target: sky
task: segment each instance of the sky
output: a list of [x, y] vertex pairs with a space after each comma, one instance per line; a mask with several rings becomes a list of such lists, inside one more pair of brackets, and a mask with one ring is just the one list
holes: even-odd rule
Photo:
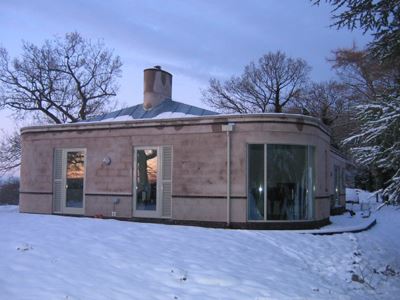
[[[157, 65], [173, 74], [173, 100], [209, 109], [201, 100], [201, 89], [207, 88], [208, 81], [212, 76], [222, 80], [241, 74], [245, 65], [256, 60], [266, 53], [281, 50], [291, 57], [305, 59], [312, 68], [311, 79], [315, 81], [331, 80], [335, 75], [326, 59], [331, 57], [331, 51], [338, 48], [350, 47], [355, 43], [362, 48], [370, 39], [359, 31], [337, 30], [329, 26], [332, 22], [330, 13], [331, 7], [323, 2], [320, 6], [313, 6], [310, 0], [144, 0], [140, 1], [128, 0], [99, 1], [89, 0], [56, 1], [52, 0], [1, 0], [0, 5], [0, 46], [6, 48], [11, 57], [18, 57], [21, 53], [22, 41], [27, 41], [40, 45], [47, 39], [64, 36], [68, 32], [77, 31], [87, 38], [94, 40], [100, 39], [120, 57], [123, 63], [123, 74], [119, 81], [120, 87], [116, 100], [123, 106], [131, 106], [142, 102], [143, 94], [143, 69]], [[8, 131], [15, 127], [9, 111], [0, 111], [0, 129]]]

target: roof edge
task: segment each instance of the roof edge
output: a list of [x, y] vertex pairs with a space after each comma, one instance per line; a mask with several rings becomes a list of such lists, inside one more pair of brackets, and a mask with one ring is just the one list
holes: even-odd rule
[[255, 114], [236, 114], [197, 116], [162, 119], [147, 119], [116, 121], [97, 121], [81, 123], [56, 124], [32, 126], [24, 127], [20, 129], [21, 134], [36, 132], [69, 131], [78, 130], [98, 129], [129, 128], [136, 128], [154, 126], [166, 126], [189, 125], [199, 125], [211, 123], [245, 123], [250, 121], [254, 122], [259, 121], [275, 121], [278, 123], [288, 121], [295, 123], [300, 123], [315, 126], [329, 136], [331, 135], [330, 130], [319, 119], [309, 116], [299, 114], [277, 113], [257, 113]]

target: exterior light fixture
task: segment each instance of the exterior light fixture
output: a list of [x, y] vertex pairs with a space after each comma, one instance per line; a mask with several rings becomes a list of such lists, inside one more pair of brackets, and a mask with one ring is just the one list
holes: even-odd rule
[[104, 157], [102, 163], [104, 164], [102, 165], [107, 165], [107, 166], [111, 164], [111, 158], [109, 156], [105, 156], [107, 157]]

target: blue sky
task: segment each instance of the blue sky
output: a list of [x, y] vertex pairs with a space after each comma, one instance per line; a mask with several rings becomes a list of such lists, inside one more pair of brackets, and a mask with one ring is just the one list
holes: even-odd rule
[[[326, 60], [334, 49], [352, 46], [353, 42], [362, 47], [370, 39], [359, 31], [353, 32], [331, 28], [330, 7], [324, 3], [317, 7], [307, 0], [146, 0], [139, 1], [117, 0], [110, 1], [78, 0], [61, 1], [39, 0], [34, 1], [18, 0], [1, 0], [0, 5], [0, 45], [6, 48], [12, 57], [19, 56], [22, 40], [40, 44], [46, 39], [56, 36], [63, 36], [66, 32], [77, 31], [87, 38], [101, 39], [120, 56], [123, 62], [123, 76], [120, 80], [119, 101], [127, 105], [139, 104], [142, 100], [143, 87], [143, 69], [159, 64], [174, 75], [173, 88], [173, 98], [178, 101], [207, 108], [201, 101], [200, 88], [206, 88], [210, 77], [225, 79], [241, 73], [245, 65], [270, 51], [282, 50], [290, 56], [303, 58], [312, 66], [311, 78], [316, 81], [328, 80], [335, 75]], [[8, 130], [13, 126], [11, 121], [7, 118], [8, 112], [0, 112], [1, 128]]]

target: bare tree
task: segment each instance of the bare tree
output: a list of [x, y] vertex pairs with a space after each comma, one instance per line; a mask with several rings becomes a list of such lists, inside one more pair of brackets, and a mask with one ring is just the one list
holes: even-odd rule
[[20, 136], [18, 131], [14, 131], [11, 135], [3, 132], [3, 137], [0, 143], [0, 176], [1, 176], [10, 171], [11, 171], [20, 166], [21, 149]]
[[242, 75], [238, 77], [234, 77], [222, 83], [218, 80], [214, 78], [210, 79], [208, 88], [202, 91], [204, 102], [214, 108], [222, 112], [233, 113], [245, 113], [274, 111], [279, 113], [283, 111], [283, 108], [297, 98], [301, 89], [308, 80], [308, 75], [311, 69], [306, 62], [299, 58], [295, 59], [287, 57], [285, 53], [278, 51], [279, 52], [266, 54], [259, 59], [257, 63], [252, 62], [246, 66]]
[[9, 177], [4, 180], [0, 180], [0, 205], [3, 204], [14, 205], [18, 205], [19, 201], [19, 189], [20, 183], [18, 178], [16, 177]]
[[344, 85], [334, 81], [330, 81], [329, 82], [313, 83], [309, 84], [303, 91], [300, 100], [295, 104], [306, 114], [319, 118], [325, 125], [330, 126], [335, 122], [346, 109], [346, 88]]
[[22, 57], [11, 60], [4, 48], [0, 48], [0, 108], [9, 108], [21, 119], [27, 115], [52, 123], [76, 122], [102, 112], [110, 102], [111, 97], [116, 95], [117, 88], [116, 77], [120, 76], [122, 64], [118, 56], [114, 56], [112, 51], [106, 48], [103, 42], [93, 42], [82, 38], [78, 32], [66, 34], [64, 39], [47, 40], [42, 47], [24, 41]]
[[[8, 109], [12, 111], [15, 119], [32, 120], [37, 123], [54, 123], [58, 124], [85, 120], [95, 115], [103, 113], [112, 106], [111, 99], [115, 96], [118, 89], [116, 78], [120, 77], [122, 64], [119, 56], [115, 56], [112, 50], [106, 48], [102, 41], [93, 42], [84, 38], [77, 32], [65, 34], [65, 37], [48, 40], [40, 47], [28, 42], [23, 43], [22, 54], [20, 58], [10, 59], [6, 49], [0, 47], [0, 109]], [[7, 172], [19, 165], [20, 151], [19, 138], [17, 133], [5, 136], [0, 144], [0, 172]]]
[[365, 50], [358, 50], [354, 45], [352, 48], [344, 49], [340, 49], [333, 51], [334, 57], [330, 60], [335, 71], [344, 84], [351, 90], [355, 103], [359, 104], [373, 101], [377, 96], [382, 94], [389, 90], [392, 90], [396, 83], [400, 82], [400, 69], [395, 64], [387, 62], [382, 62], [378, 60], [369, 52]]
[[353, 118], [353, 100], [350, 89], [345, 84], [334, 81], [327, 81], [329, 82], [312, 83], [302, 90], [301, 96], [296, 103], [297, 112], [313, 116], [320, 119], [322, 123], [329, 127], [332, 131], [331, 144], [346, 151], [341, 144], [342, 141], [349, 136], [351, 132], [357, 128], [357, 123]]

